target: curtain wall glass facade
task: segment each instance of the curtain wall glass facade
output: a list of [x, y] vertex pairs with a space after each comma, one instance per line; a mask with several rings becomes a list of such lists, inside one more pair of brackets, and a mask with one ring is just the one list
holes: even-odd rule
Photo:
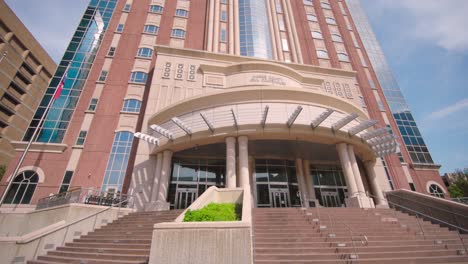
[[133, 140], [133, 133], [124, 131], [120, 132], [116, 132], [115, 136], [105, 174], [102, 186], [102, 191], [121, 191], [124, 179], [126, 172], [131, 149]]
[[239, 0], [240, 45], [240, 52], [242, 56], [257, 57], [257, 58], [272, 59], [272, 48], [270, 30], [270, 26], [268, 21], [268, 17], [266, 0]]
[[[420, 163], [433, 164], [433, 160], [418, 128], [407, 103], [392, 73], [381, 48], [362, 7], [359, 0], [346, 0], [346, 2], [361, 39], [364, 45], [377, 77], [397, 124], [413, 163]], [[371, 83], [371, 88], [376, 89], [375, 84]]]
[[70, 66], [62, 92], [61, 96], [52, 104], [51, 108], [46, 117], [41, 130], [38, 136], [35, 140], [39, 142], [52, 143], [61, 143], [63, 139], [87, 78], [103, 37], [115, 8], [117, 0], [92, 0], [87, 8], [73, 37], [64, 55], [44, 96], [24, 137], [25, 142], [31, 139], [34, 129], [39, 125], [39, 121], [46, 110], [46, 108], [52, 98], [55, 91], [68, 66]]

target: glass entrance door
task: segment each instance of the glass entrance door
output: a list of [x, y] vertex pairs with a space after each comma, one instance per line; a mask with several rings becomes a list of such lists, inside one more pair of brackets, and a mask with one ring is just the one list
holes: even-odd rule
[[196, 188], [189, 188], [185, 189], [178, 189], [176, 192], [176, 202], [175, 200], [176, 205], [176, 209], [183, 209], [188, 207], [196, 200], [198, 195], [196, 194], [198, 193]]
[[290, 160], [268, 159], [255, 159], [255, 167], [256, 203], [257, 207], [300, 207], [301, 205], [299, 196], [297, 195], [298, 191], [298, 184], [296, 174], [295, 162]]
[[338, 192], [334, 191], [322, 191], [321, 193], [323, 205], [325, 207], [341, 207], [341, 203]]
[[270, 198], [272, 202], [272, 206], [276, 208], [277, 207], [290, 207], [289, 195], [289, 191], [287, 189], [275, 188], [271, 188], [270, 191]]

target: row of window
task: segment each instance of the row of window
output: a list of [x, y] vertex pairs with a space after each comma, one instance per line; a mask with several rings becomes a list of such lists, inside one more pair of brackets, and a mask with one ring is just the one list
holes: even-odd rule
[[[138, 71], [134, 72], [132, 72], [130, 78], [129, 82], [136, 83], [145, 84], [147, 80], [147, 73]], [[98, 81], [103, 82], [105, 82], [107, 78], [108, 72], [107, 70], [102, 70], [98, 79]]]
[[[125, 99], [124, 102], [122, 110], [122, 112], [126, 112], [137, 113], [140, 111], [141, 105], [142, 104], [140, 100], [134, 99]], [[88, 107], [88, 111], [90, 111], [94, 112], [95, 111], [97, 106], [98, 100], [97, 98], [92, 98]]]
[[[338, 34], [334, 33], [332, 34], [331, 35], [332, 41], [337, 42], [341, 42], [342, 44], [343, 40], [342, 37]], [[313, 38], [318, 39], [323, 39], [323, 36], [321, 32], [317, 31], [312, 31], [311, 33]]]
[[[325, 50], [318, 50], [316, 51], [318, 58], [325, 59], [329, 59], [328, 52]], [[337, 53], [338, 59], [341, 61], [345, 62], [349, 62], [349, 56], [345, 53]]]

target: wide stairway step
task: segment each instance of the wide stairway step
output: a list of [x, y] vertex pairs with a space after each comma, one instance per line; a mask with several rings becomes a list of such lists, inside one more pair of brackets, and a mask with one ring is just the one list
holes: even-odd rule
[[132, 213], [121, 218], [98, 229], [68, 243], [63, 246], [57, 247], [55, 251], [50, 251], [45, 255], [37, 257], [37, 260], [32, 260], [27, 262], [28, 264], [61, 263], [109, 264], [114, 263], [142, 264], [148, 262], [149, 258], [154, 223], [173, 222], [182, 211], [180, 210], [170, 210], [172, 211], [152, 212], [140, 212]]
[[456, 232], [406, 214], [389, 209], [325, 208], [321, 209], [263, 208], [253, 210], [253, 229], [254, 263], [373, 263], [377, 264], [414, 263], [468, 263], [468, 256], [464, 249], [464, 245]]

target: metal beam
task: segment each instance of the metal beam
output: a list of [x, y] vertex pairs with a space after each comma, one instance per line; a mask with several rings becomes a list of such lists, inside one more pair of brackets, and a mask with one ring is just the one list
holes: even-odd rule
[[385, 127], [384, 127], [373, 130], [369, 131], [368, 131], [361, 136], [362, 139], [364, 140], [368, 140], [375, 137], [389, 133], [389, 128]]
[[181, 129], [188, 135], [192, 135], [192, 131], [190, 127], [187, 125], [181, 120], [176, 117], [172, 117], [174, 118], [171, 118], [171, 122], [172, 121]]
[[231, 108], [231, 113], [233, 118], [234, 124], [237, 129], [238, 126], [238, 120], [236, 115], [234, 111], [235, 110]]
[[333, 124], [332, 127], [331, 127], [334, 132], [338, 131], [340, 129], [345, 126], [358, 117], [358, 114], [354, 113], [352, 113], [342, 118]]
[[311, 126], [314, 130], [316, 128], [330, 116], [334, 111], [335, 110], [329, 109], [328, 109], [323, 112], [316, 118], [311, 122]]
[[299, 105], [293, 112], [289, 118], [288, 119], [287, 123], [288, 127], [291, 127], [294, 123], [298, 116], [301, 112], [303, 109], [303, 107]]
[[269, 109], [269, 107], [270, 106], [266, 105], [263, 113], [261, 123], [261, 125], [264, 129], [266, 122], [267, 118]]
[[159, 139], [156, 138], [152, 136], [139, 132], [138, 132], [134, 134], [134, 137], [138, 138], [149, 143], [154, 145], [159, 146]]
[[373, 126], [379, 122], [376, 120], [366, 120], [360, 123], [360, 124], [353, 127], [348, 130], [348, 134], [351, 136], [352, 136], [369, 128]]
[[175, 139], [173, 133], [168, 130], [165, 129], [157, 125], [154, 125], [154, 124], [150, 126], [150, 128], [158, 133], [171, 140]]
[[200, 115], [204, 121], [207, 125], [210, 131], [213, 132], [214, 132], [214, 126], [212, 124], [205, 115], [204, 113], [200, 112]]

